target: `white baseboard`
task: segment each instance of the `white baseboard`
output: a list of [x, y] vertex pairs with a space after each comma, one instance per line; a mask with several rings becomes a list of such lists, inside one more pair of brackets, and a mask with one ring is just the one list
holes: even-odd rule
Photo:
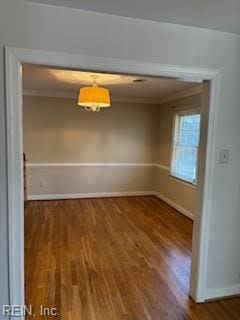
[[97, 198], [112, 197], [116, 197], [137, 196], [147, 196], [152, 195], [155, 193], [152, 191], [129, 191], [125, 192], [111, 192], [91, 193], [87, 193], [67, 194], [55, 194], [35, 195], [30, 195], [28, 196], [28, 200], [50, 200], [67, 199], [71, 199], [92, 198]]
[[170, 199], [158, 192], [154, 191], [153, 194], [154, 195], [178, 211], [192, 220], [194, 220], [194, 214], [181, 206], [176, 203]]
[[213, 289], [208, 289], [207, 292], [205, 300], [209, 300], [221, 298], [231, 296], [240, 295], [240, 283], [238, 284], [226, 287]]

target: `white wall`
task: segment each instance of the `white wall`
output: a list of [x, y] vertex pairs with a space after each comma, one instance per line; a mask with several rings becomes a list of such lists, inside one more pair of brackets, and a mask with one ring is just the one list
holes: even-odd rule
[[[221, 69], [222, 77], [219, 112], [217, 119], [217, 145], [214, 178], [214, 193], [212, 201], [212, 211], [210, 225], [210, 234], [208, 250], [207, 283], [208, 292], [220, 288], [227, 288], [239, 284], [240, 256], [240, 235], [239, 231], [240, 219], [240, 172], [239, 168], [240, 158], [240, 107], [239, 85], [240, 81], [240, 37], [236, 35], [201, 29], [100, 14], [28, 3], [22, 0], [1, 0], [0, 7], [0, 87], [1, 123], [0, 148], [1, 160], [0, 173], [1, 221], [0, 225], [1, 265], [0, 270], [2, 283], [0, 295], [1, 304], [8, 302], [7, 272], [7, 231], [6, 190], [6, 178], [5, 173], [6, 163], [5, 124], [4, 114], [5, 102], [3, 92], [4, 81], [3, 72], [3, 45], [62, 52], [78, 53], [104, 57], [156, 62], [167, 64]], [[221, 147], [230, 149], [230, 162], [226, 165], [218, 165], [218, 152]]]

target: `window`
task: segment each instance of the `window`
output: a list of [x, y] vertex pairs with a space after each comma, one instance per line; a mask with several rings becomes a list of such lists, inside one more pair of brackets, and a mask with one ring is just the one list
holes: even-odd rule
[[176, 114], [175, 119], [174, 137], [171, 168], [171, 175], [178, 178], [196, 185], [197, 175], [198, 151], [199, 146], [200, 124], [200, 113], [198, 112], [188, 111], [190, 112], [181, 112]]

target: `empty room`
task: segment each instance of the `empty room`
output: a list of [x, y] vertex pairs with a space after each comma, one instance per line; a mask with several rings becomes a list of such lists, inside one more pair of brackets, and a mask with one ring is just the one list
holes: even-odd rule
[[240, 204], [240, 146], [239, 142], [240, 100], [239, 90], [240, 74], [239, 2], [226, 0], [205, 0], [201, 1], [179, 0], [125, 0], [119, 1], [97, 0], [0, 0], [0, 284], [0, 319], [39, 319], [56, 317], [63, 320], [173, 320], [233, 320], [240, 320], [240, 261], [239, 246]]
[[[189, 82], [184, 79], [165, 78], [68, 70], [24, 64], [23, 69], [23, 136], [25, 204], [25, 302], [37, 311], [41, 305], [53, 306], [62, 318], [103, 319], [159, 319], [159, 314], [164, 313], [166, 319], [177, 319], [191, 313], [190, 286], [193, 222], [197, 209], [199, 194], [198, 162], [200, 150], [200, 131], [206, 129], [201, 124], [201, 115], [208, 85], [198, 81]], [[210, 312], [206, 307], [192, 312]], [[158, 302], [157, 296], [162, 297], [163, 304]]]

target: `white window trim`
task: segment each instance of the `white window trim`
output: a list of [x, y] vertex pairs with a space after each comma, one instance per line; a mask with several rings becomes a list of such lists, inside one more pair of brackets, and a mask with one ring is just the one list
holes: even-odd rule
[[[192, 106], [187, 106], [185, 107], [176, 107], [178, 108], [173, 107], [175, 112], [174, 111], [173, 121], [172, 140], [171, 149], [170, 170], [170, 177], [179, 181], [194, 186], [192, 187], [197, 187], [198, 179], [198, 172], [199, 152], [199, 146], [198, 144], [197, 153], [196, 173], [196, 177], [195, 181], [190, 181], [183, 178], [173, 173], [173, 167], [175, 156], [175, 145], [177, 129], [177, 125], [179, 124], [179, 118], [180, 116], [189, 115], [200, 114], [200, 118], [201, 116], [201, 109], [200, 107]], [[200, 131], [201, 129], [201, 122], [200, 124]]]

